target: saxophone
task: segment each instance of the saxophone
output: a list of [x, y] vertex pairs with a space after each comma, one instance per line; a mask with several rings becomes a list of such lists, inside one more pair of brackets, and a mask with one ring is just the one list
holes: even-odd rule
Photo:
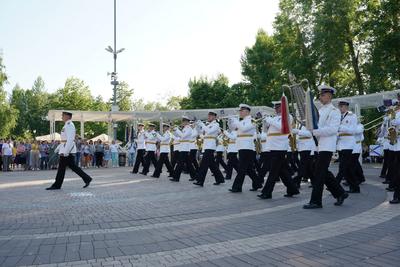
[[[397, 142], [397, 132], [395, 127], [393, 126], [391, 126], [388, 129], [388, 136], [389, 142], [391, 145], [395, 145]], [[387, 112], [387, 114], [389, 118], [389, 125], [390, 125], [390, 121], [395, 119], [396, 113], [394, 109], [392, 108], [390, 108]]]

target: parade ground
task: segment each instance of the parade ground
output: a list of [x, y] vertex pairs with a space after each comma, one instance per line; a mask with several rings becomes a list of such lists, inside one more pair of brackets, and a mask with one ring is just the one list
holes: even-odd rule
[[310, 191], [307, 184], [302, 184], [301, 195], [291, 198], [284, 198], [285, 189], [281, 182], [277, 184], [271, 200], [257, 199], [257, 192], [250, 192], [250, 179], [246, 178], [242, 193], [229, 193], [232, 181], [214, 187], [213, 178], [209, 173], [203, 188], [194, 186], [187, 175], [182, 175], [180, 183], [168, 181], [165, 171], [159, 179], [129, 173], [131, 168], [86, 169], [94, 179], [90, 187], [83, 189], [83, 181], [68, 169], [62, 190], [46, 192], [45, 188], [51, 185], [55, 176], [55, 171], [25, 172], [19, 171], [0, 174], [0, 266], [188, 266], [400, 266], [400, 205], [388, 205], [392, 193], [387, 193], [379, 175], [380, 165], [363, 165], [367, 181], [361, 187], [361, 194], [351, 194], [341, 207], [333, 206], [334, 200], [327, 191], [324, 192], [323, 209], [305, 210], [301, 207], [309, 201]]

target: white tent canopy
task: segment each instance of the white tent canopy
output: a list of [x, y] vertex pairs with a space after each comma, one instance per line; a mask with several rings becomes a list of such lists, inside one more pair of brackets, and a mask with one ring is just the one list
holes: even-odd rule
[[60, 141], [61, 139], [61, 135], [58, 133], [52, 133], [54, 134], [50, 134], [41, 136], [38, 136], [34, 139], [37, 141], [53, 141], [51, 140]]
[[[114, 140], [113, 139], [112, 137], [108, 135], [103, 133], [104, 134], [101, 134], [97, 136], [90, 139], [90, 140], [94, 142], [100, 140], [104, 143], [110, 143]], [[121, 144], [119, 143], [123, 143], [121, 141], [117, 140], [116, 139], [116, 143]]]

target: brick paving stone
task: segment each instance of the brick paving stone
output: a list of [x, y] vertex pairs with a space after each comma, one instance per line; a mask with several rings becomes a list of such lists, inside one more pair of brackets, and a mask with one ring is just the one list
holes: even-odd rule
[[[16, 172], [3, 174], [0, 183], [0, 203], [8, 203], [0, 208], [0, 266], [14, 266], [34, 264], [48, 264], [52, 266], [160, 266], [164, 265], [211, 266], [353, 266], [371, 265], [394, 266], [400, 256], [399, 208], [386, 205], [388, 197], [378, 176], [379, 169], [366, 166], [365, 171], [367, 182], [361, 186], [362, 194], [350, 196], [342, 207], [335, 207], [329, 193], [325, 193], [324, 209], [316, 211], [305, 211], [300, 207], [309, 200], [310, 190], [305, 184], [299, 197], [288, 199], [282, 197], [286, 189], [278, 182], [272, 201], [258, 200], [255, 194], [246, 190], [251, 187], [249, 180], [245, 181], [243, 194], [231, 194], [227, 191], [232, 181], [218, 187], [212, 186], [213, 179], [207, 178], [204, 188], [197, 188], [187, 181], [187, 175], [183, 175], [180, 183], [172, 183], [163, 175], [159, 180], [139, 175], [131, 175], [128, 168], [106, 169], [89, 169], [88, 171], [95, 179], [89, 188], [82, 190], [80, 180], [68, 170], [64, 188], [57, 192], [45, 192], [43, 182], [50, 184], [56, 172]], [[336, 171], [335, 163], [332, 169]]]

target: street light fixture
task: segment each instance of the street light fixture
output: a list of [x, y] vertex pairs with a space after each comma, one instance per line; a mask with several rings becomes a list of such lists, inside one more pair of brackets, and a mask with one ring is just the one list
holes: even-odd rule
[[[118, 79], [116, 67], [117, 54], [122, 53], [125, 49], [126, 48], [122, 48], [118, 50], [117, 51], [116, 44], [116, 0], [114, 0], [114, 47], [113, 49], [110, 45], [105, 48], [106, 51], [111, 53], [113, 54], [114, 64], [114, 70], [111, 74], [111, 85], [113, 85], [113, 102], [111, 111], [118, 111], [119, 109], [117, 105], [116, 94], [116, 88], [119, 83], [117, 79]], [[113, 123], [114, 132], [114, 136], [113, 137], [115, 141], [116, 139], [117, 129], [116, 124]]]

